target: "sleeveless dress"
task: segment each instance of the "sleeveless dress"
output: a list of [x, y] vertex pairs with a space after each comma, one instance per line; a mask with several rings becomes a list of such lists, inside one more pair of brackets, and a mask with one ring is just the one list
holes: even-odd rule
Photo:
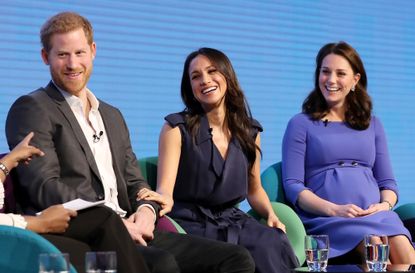
[[[180, 161], [173, 195], [174, 207], [170, 215], [190, 234], [201, 236], [244, 246], [251, 254], [256, 264], [256, 272], [263, 273], [284, 273], [299, 265], [297, 259], [285, 234], [279, 229], [268, 227], [260, 223], [236, 207], [247, 196], [248, 182], [248, 161], [238, 141], [232, 138], [229, 144], [227, 158], [223, 159], [219, 151], [214, 144], [212, 140], [211, 130], [206, 116], [202, 116], [200, 120], [200, 126], [196, 137], [192, 137], [185, 122], [185, 112], [168, 115], [165, 119], [172, 127], [179, 127], [182, 138], [182, 144]], [[255, 138], [258, 132], [263, 130], [258, 121], [252, 120], [252, 137]]]
[[392, 211], [383, 211], [367, 216], [352, 218], [320, 216], [309, 213], [296, 206], [297, 199], [300, 192], [307, 188], [320, 197], [337, 204], [354, 204], [364, 209], [375, 203], [380, 203], [380, 190], [391, 190], [398, 194], [397, 186], [390, 163], [384, 130], [382, 124], [376, 117], [372, 116], [369, 128], [365, 130], [357, 130], [350, 128], [345, 122], [330, 122], [325, 124], [321, 121], [314, 121], [304, 114], [297, 114], [288, 123], [283, 142], [283, 152], [282, 169], [283, 183], [287, 199], [294, 205], [307, 230], [307, 234], [328, 234], [330, 243], [329, 257], [334, 257], [342, 255], [354, 249], [363, 239], [365, 234], [406, 235], [411, 242], [411, 236], [396, 213]]

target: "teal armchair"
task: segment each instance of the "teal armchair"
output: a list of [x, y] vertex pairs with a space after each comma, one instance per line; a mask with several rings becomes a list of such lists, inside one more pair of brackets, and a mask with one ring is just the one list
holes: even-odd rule
[[[304, 226], [299, 217], [291, 207], [287, 205], [282, 184], [281, 162], [279, 162], [270, 166], [261, 173], [261, 183], [269, 198], [272, 206], [279, 219], [283, 222], [286, 227], [286, 233], [289, 240], [299, 261], [300, 265], [304, 264], [305, 260], [304, 243], [304, 238], [306, 234]], [[248, 213], [257, 219], [260, 219], [259, 215], [251, 209]], [[266, 221], [261, 218], [262, 223]]]
[[415, 203], [408, 203], [399, 206], [394, 210], [399, 216], [400, 218], [403, 222], [405, 226], [410, 232], [412, 237], [412, 241], [415, 242]]
[[[9, 226], [0, 226], [0, 272], [15, 273], [37, 273], [39, 269], [38, 255], [42, 253], [60, 253], [60, 251], [51, 243], [41, 236], [31, 231]], [[76, 273], [76, 271], [71, 264], [70, 273]]]

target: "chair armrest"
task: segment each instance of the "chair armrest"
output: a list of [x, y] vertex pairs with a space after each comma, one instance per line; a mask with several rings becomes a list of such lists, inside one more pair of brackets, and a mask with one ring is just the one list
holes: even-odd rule
[[[299, 261], [300, 265], [304, 264], [305, 260], [304, 244], [304, 240], [306, 233], [304, 226], [302, 222], [299, 217], [292, 208], [282, 203], [276, 202], [271, 202], [271, 204], [275, 213], [281, 221], [286, 227], [286, 233], [288, 238]], [[262, 223], [266, 224], [265, 218], [263, 220], [255, 211], [251, 210], [247, 212], [256, 219], [261, 221]]]
[[415, 218], [415, 203], [406, 203], [408, 204], [404, 204], [398, 207], [394, 210], [399, 216], [402, 221]]
[[[38, 257], [40, 253], [60, 253], [60, 251], [50, 242], [41, 236], [31, 231], [9, 226], [0, 226], [0, 272], [17, 273], [38, 273], [39, 267]], [[71, 273], [76, 273], [76, 271], [71, 264]], [[17, 262], [16, 257], [19, 257]]]
[[175, 227], [178, 233], [185, 234], [187, 233], [177, 222], [168, 216], [166, 214], [166, 218], [170, 220], [171, 222]]
[[398, 207], [394, 210], [399, 216], [402, 221], [411, 234], [412, 238], [412, 241], [415, 242], [415, 203], [408, 203]]
[[165, 215], [164, 217], [159, 218], [158, 222], [157, 223], [156, 229], [160, 231], [164, 231], [176, 233], [186, 234], [186, 231], [175, 221], [171, 218], [169, 216]]

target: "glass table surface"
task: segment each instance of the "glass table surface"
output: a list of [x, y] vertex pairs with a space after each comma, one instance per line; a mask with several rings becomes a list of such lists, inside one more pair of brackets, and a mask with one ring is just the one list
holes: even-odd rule
[[[368, 272], [366, 265], [328, 265], [326, 271], [324, 272], [337, 272], [341, 273], [356, 272]], [[403, 264], [395, 264], [393, 265], [388, 265], [387, 268], [386, 272], [415, 272], [415, 265]], [[309, 272], [308, 268], [306, 267], [298, 267], [300, 268], [296, 268], [291, 272]]]

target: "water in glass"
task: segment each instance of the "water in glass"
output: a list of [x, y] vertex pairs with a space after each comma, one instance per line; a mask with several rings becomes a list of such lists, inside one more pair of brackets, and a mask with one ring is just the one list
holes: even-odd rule
[[375, 272], [379, 272], [386, 271], [387, 263], [389, 255], [389, 245], [387, 244], [366, 244], [365, 247], [366, 263], [368, 267], [369, 271]]
[[328, 256], [329, 249], [306, 249], [306, 257], [307, 265], [310, 271], [320, 272], [325, 270], [327, 266]]

